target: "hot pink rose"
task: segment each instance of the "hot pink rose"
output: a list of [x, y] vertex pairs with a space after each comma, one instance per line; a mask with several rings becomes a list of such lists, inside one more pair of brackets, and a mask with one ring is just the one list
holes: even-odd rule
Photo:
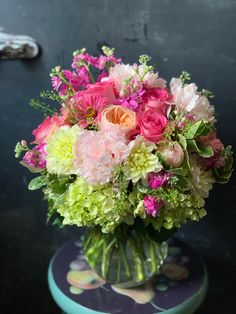
[[169, 102], [170, 97], [167, 90], [166, 89], [158, 88], [151, 88], [153, 89], [148, 89], [145, 94], [144, 101], [144, 110], [146, 111], [150, 109], [156, 110], [158, 112], [164, 115], [168, 115], [170, 111], [171, 107], [170, 103]]
[[167, 118], [162, 114], [161, 114], [154, 110], [150, 109], [144, 112], [140, 112], [138, 116], [138, 123], [140, 130], [140, 134], [146, 138], [148, 140], [152, 142], [158, 142], [162, 140], [162, 135], [168, 122]]
[[115, 90], [114, 83], [111, 81], [103, 81], [105, 82], [100, 82], [93, 84], [91, 84], [87, 85], [87, 89], [78, 93], [81, 95], [85, 95], [83, 96], [90, 95], [88, 96], [97, 95], [101, 98], [107, 98], [109, 104], [113, 104], [116, 98], [115, 94]]
[[48, 116], [32, 133], [35, 137], [35, 141], [33, 141], [39, 145], [43, 143], [46, 143], [48, 138], [52, 136], [57, 129], [61, 126], [65, 125], [64, 118], [63, 116], [59, 116], [58, 114], [54, 114], [52, 117]]

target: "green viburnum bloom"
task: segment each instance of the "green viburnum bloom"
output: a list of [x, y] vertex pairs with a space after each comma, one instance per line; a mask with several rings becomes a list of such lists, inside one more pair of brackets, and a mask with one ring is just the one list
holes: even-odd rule
[[144, 141], [143, 137], [140, 136], [136, 138], [133, 148], [132, 148], [128, 157], [124, 165], [123, 171], [127, 180], [132, 180], [133, 183], [136, 183], [140, 179], [146, 177], [147, 173], [152, 172], [159, 172], [162, 168], [161, 164], [158, 157], [153, 152], [156, 148], [155, 144], [150, 142]]
[[47, 169], [49, 173], [54, 174], [64, 175], [73, 174], [74, 162], [73, 145], [74, 147], [75, 142], [80, 131], [80, 128], [76, 125], [72, 126], [74, 127], [64, 126], [59, 128], [52, 137], [49, 138], [47, 144], [46, 149], [47, 155], [46, 159], [47, 163]]
[[101, 225], [103, 233], [111, 232], [122, 222], [129, 224], [133, 224], [133, 218], [130, 213], [130, 205], [126, 198], [128, 198], [126, 190], [114, 189], [109, 184], [99, 185], [91, 185], [81, 178], [79, 176], [76, 181], [70, 185], [66, 196], [62, 205], [58, 209], [59, 214], [64, 217], [63, 224], [82, 226], [86, 226]]

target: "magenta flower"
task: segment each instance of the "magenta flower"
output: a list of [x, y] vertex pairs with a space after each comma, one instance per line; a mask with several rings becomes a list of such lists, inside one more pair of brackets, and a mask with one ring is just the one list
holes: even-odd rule
[[144, 203], [145, 209], [147, 214], [152, 216], [155, 217], [157, 216], [161, 208], [164, 204], [164, 203], [162, 199], [158, 199], [152, 196], [148, 195], [144, 197]]
[[45, 148], [46, 144], [44, 143], [34, 147], [31, 151], [27, 151], [23, 158], [23, 162], [30, 166], [30, 167], [44, 169], [46, 166], [46, 153]]
[[162, 171], [158, 173], [149, 173], [148, 178], [148, 183], [152, 190], [153, 189], [157, 189], [168, 184], [169, 176], [169, 174], [163, 171]]

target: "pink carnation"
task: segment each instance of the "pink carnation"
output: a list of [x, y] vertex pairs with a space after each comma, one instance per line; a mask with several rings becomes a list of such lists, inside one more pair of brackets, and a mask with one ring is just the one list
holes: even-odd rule
[[31, 151], [27, 151], [23, 158], [23, 162], [30, 166], [30, 167], [44, 169], [46, 166], [46, 153], [45, 148], [46, 144], [40, 144], [32, 149]]
[[35, 137], [35, 141], [33, 141], [39, 145], [43, 143], [46, 143], [48, 138], [52, 136], [58, 128], [64, 125], [65, 125], [64, 118], [63, 116], [59, 116], [58, 114], [54, 114], [52, 117], [48, 116], [32, 133]]
[[150, 173], [148, 176], [148, 182], [149, 186], [153, 189], [158, 189], [160, 187], [165, 186], [168, 182], [169, 178], [169, 174], [163, 171], [162, 171], [158, 173]]
[[144, 200], [144, 206], [147, 214], [152, 216], [155, 217], [157, 216], [161, 208], [164, 204], [163, 200], [162, 199], [158, 199], [152, 196], [148, 195], [146, 197], [145, 195], [143, 202]]
[[77, 170], [77, 174], [79, 175], [91, 184], [102, 184], [108, 182], [112, 179], [113, 171], [115, 166], [122, 163], [127, 157], [129, 153], [130, 149], [127, 145], [125, 136], [120, 135], [116, 132], [113, 133], [112, 130], [110, 132], [92, 131], [84, 130], [79, 136], [74, 148], [75, 160], [75, 167]]

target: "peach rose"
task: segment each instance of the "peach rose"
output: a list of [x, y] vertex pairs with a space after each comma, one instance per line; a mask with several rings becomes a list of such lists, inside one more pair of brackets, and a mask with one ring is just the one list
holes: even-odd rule
[[178, 142], [172, 142], [160, 147], [158, 150], [158, 151], [162, 156], [163, 157], [166, 164], [175, 168], [179, 167], [183, 162], [184, 158], [184, 153], [181, 146]]
[[105, 82], [100, 82], [93, 84], [91, 84], [87, 85], [87, 89], [80, 92], [78, 94], [83, 96], [90, 96], [97, 95], [101, 98], [106, 98], [110, 104], [114, 103], [114, 102], [116, 98], [115, 91], [114, 82], [110, 81], [103, 81]]
[[32, 133], [35, 137], [35, 141], [33, 141], [39, 145], [43, 143], [46, 143], [48, 138], [52, 136], [58, 128], [64, 125], [65, 125], [65, 120], [63, 116], [59, 116], [58, 114], [54, 114], [53, 116], [48, 116]]
[[136, 128], [136, 113], [130, 110], [125, 107], [118, 105], [110, 105], [103, 110], [101, 114], [100, 128], [103, 130], [107, 130], [114, 129], [127, 133], [132, 130]]
[[158, 113], [156, 110], [150, 109], [144, 112], [140, 112], [138, 118], [138, 123], [140, 130], [140, 134], [145, 137], [148, 141], [154, 142], [158, 142], [162, 140], [162, 135], [164, 131], [168, 121], [166, 117], [162, 114]]

